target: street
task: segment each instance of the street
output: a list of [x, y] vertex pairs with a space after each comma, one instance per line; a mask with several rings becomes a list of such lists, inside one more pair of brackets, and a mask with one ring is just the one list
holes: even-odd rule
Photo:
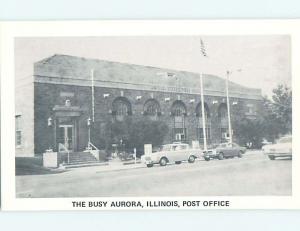
[[73, 169], [69, 171], [57, 174], [16, 176], [16, 187], [17, 197], [49, 198], [58, 197], [93, 197], [110, 196], [114, 197], [121, 196], [231, 196], [275, 195], [280, 196], [292, 194], [292, 161], [288, 159], [278, 159], [271, 161], [259, 151], [249, 151], [241, 158], [208, 161], [198, 160], [194, 164], [184, 163], [177, 165], [170, 165], [163, 167], [156, 165], [150, 169], [141, 164], [137, 164], [137, 168], [105, 170], [106, 166], [98, 166]]

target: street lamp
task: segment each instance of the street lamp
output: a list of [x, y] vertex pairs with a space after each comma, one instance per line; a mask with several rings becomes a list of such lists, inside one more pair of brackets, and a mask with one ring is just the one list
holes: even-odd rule
[[48, 127], [51, 127], [52, 125], [52, 118], [50, 116], [47, 121]]
[[[53, 122], [53, 121], [51, 117], [50, 116], [47, 120], [47, 124], [50, 130], [51, 126], [52, 128]], [[49, 146], [48, 150], [45, 151], [48, 151], [52, 152], [52, 149], [50, 143]], [[55, 140], [55, 139], [56, 138], [52, 139]]]

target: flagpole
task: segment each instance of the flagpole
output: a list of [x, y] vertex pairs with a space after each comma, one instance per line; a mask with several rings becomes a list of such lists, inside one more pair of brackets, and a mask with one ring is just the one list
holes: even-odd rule
[[[201, 106], [202, 120], [203, 138], [204, 149], [206, 152], [207, 148], [207, 144], [206, 129], [205, 113], [204, 100], [203, 76], [202, 70], [200, 73], [200, 82], [201, 100]], [[207, 55], [203, 40], [200, 37], [200, 46], [201, 52], [203, 56], [203, 57], [207, 57]]]
[[229, 94], [229, 76], [230, 72], [228, 70], [226, 73], [226, 89], [227, 105], [228, 121], [229, 143], [233, 144], [232, 143], [232, 136], [231, 119], [230, 107]]
[[203, 133], [204, 145], [204, 151], [208, 150], [207, 149], [206, 131], [205, 114], [204, 99], [203, 82], [203, 73], [200, 73], [200, 82], [201, 98], [201, 102], [202, 124]]

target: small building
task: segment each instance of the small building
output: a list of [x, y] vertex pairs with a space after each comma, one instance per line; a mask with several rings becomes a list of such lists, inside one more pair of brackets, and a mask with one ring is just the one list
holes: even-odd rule
[[[43, 153], [47, 149], [58, 150], [61, 144], [72, 152], [84, 150], [88, 145], [89, 137], [96, 146], [103, 147], [102, 139], [107, 121], [122, 121], [127, 118], [136, 119], [143, 117], [161, 121], [168, 125], [169, 131], [162, 143], [170, 143], [176, 141], [191, 143], [196, 140], [203, 144], [201, 103], [199, 74], [183, 71], [154, 67], [115, 62], [63, 55], [53, 55], [34, 64], [33, 78], [17, 78], [16, 93], [16, 156], [33, 156]], [[208, 143], [219, 143], [225, 141], [228, 134], [228, 119], [226, 95], [226, 80], [217, 76], [203, 74], [206, 127], [206, 132]], [[234, 118], [246, 117], [255, 118], [259, 116], [262, 105], [262, 99], [261, 90], [246, 87], [229, 81], [230, 106], [234, 133]], [[90, 138], [90, 129], [94, 130]]]

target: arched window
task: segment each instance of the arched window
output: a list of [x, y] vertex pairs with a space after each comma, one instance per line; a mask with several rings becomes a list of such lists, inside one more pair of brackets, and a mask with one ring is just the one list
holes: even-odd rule
[[228, 130], [228, 118], [227, 105], [225, 103], [221, 103], [218, 109], [218, 116], [220, 128], [221, 142], [226, 142], [229, 135]]
[[[197, 105], [196, 110], [196, 115], [197, 117], [201, 117], [202, 119], [202, 107], [201, 102]], [[205, 117], [206, 119], [210, 118], [210, 113], [209, 108], [207, 104], [208, 103], [204, 103]]]
[[185, 121], [185, 117], [187, 113], [186, 107], [184, 103], [182, 101], [178, 100], [172, 104], [171, 110], [171, 114], [174, 118], [173, 135], [173, 139], [177, 141], [182, 141], [186, 140], [186, 132]]
[[159, 103], [154, 99], [150, 99], [146, 101], [144, 105], [144, 115], [148, 116], [153, 119], [157, 119], [157, 115], [158, 117], [161, 113], [161, 109]]
[[176, 100], [172, 105], [171, 112], [173, 116], [185, 116], [187, 111], [186, 108], [185, 104], [181, 101], [180, 100]]
[[[202, 112], [202, 107], [201, 102], [197, 105], [196, 109], [197, 125], [197, 136], [200, 143], [204, 143], [203, 125]], [[204, 102], [205, 125], [206, 137], [208, 143], [210, 142], [211, 136], [211, 118], [209, 108], [206, 102], [205, 104]]]
[[120, 121], [124, 120], [124, 117], [132, 114], [131, 105], [128, 99], [124, 97], [118, 97], [113, 101], [112, 106], [113, 110], [112, 111], [113, 115], [115, 115], [116, 120]]

